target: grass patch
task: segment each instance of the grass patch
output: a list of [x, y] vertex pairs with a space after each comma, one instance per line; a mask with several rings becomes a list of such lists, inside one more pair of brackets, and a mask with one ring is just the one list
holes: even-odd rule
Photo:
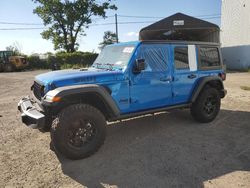
[[243, 90], [250, 91], [250, 87], [248, 86], [241, 86], [239, 87]]

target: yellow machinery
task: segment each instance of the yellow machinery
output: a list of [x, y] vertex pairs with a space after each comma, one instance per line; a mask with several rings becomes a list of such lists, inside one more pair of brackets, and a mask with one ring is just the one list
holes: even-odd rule
[[15, 56], [13, 52], [11, 51], [0, 51], [0, 72], [4, 71], [5, 72], [11, 72], [17, 70], [21, 70], [28, 66], [28, 64], [25, 57], [21, 56]]

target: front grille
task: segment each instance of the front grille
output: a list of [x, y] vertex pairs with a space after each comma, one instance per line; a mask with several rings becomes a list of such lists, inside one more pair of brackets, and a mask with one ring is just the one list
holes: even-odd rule
[[41, 99], [44, 95], [44, 86], [39, 84], [40, 83], [34, 82], [33, 87], [33, 91], [34, 95], [37, 99], [41, 100]]

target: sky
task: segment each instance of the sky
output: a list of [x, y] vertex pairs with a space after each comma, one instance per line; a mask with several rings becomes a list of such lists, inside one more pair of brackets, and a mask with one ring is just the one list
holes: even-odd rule
[[[121, 42], [138, 40], [138, 33], [140, 29], [165, 17], [170, 16], [178, 12], [204, 19], [220, 26], [221, 0], [211, 0], [207, 1], [203, 0], [144, 0], [115, 0], [114, 2], [118, 8], [118, 11], [108, 11], [107, 14], [108, 18], [104, 19], [97, 19], [92, 23], [96, 26], [90, 26], [86, 31], [86, 36], [81, 37], [78, 41], [80, 45], [79, 51], [93, 51], [98, 52], [98, 44], [102, 41], [104, 32], [109, 30], [115, 32], [115, 25], [98, 25], [96, 24], [113, 23], [115, 22], [114, 14], [118, 14], [118, 23], [126, 22], [145, 22], [143, 23], [118, 24], [118, 31], [119, 41]], [[38, 5], [29, 0], [0, 0], [0, 50], [5, 50], [6, 47], [14, 44], [19, 46], [21, 52], [26, 54], [39, 53], [54, 52], [53, 46], [52, 42], [42, 38], [40, 34], [44, 29], [28, 30], [4, 30], [2, 29], [31, 27], [34, 28], [43, 28], [42, 21], [37, 15], [33, 14], [33, 9]], [[8, 23], [26, 23], [39, 24], [29, 26], [14, 24], [5, 24]], [[136, 17], [128, 17], [126, 16], [138, 16]]]

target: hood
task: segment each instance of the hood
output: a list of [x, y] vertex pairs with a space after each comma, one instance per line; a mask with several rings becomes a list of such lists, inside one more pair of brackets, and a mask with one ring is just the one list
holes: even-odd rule
[[84, 84], [88, 83], [89, 84], [106, 82], [119, 80], [123, 79], [123, 72], [121, 71], [111, 71], [92, 69], [86, 70], [76, 69], [78, 70], [74, 70], [70, 69], [72, 70], [66, 70], [54, 71], [42, 74], [39, 75], [35, 77], [35, 80], [41, 84], [44, 85], [47, 91], [54, 88], [72, 85], [77, 85]]

